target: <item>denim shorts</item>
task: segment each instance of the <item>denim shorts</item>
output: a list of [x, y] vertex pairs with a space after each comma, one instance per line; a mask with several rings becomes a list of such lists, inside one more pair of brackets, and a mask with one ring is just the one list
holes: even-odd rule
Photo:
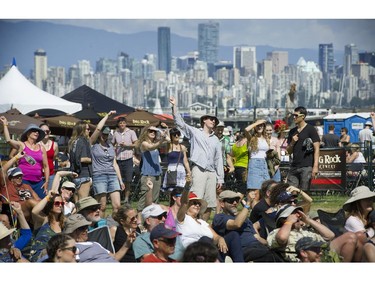
[[121, 190], [119, 182], [117, 175], [105, 174], [100, 174], [98, 175], [93, 175], [93, 187], [94, 195], [96, 195], [106, 193], [110, 193]]
[[262, 158], [251, 158], [249, 161], [248, 171], [247, 184], [247, 189], [260, 189], [263, 182], [270, 179], [270, 178], [267, 165], [266, 160]]
[[83, 177], [79, 178], [75, 178], [74, 177], [73, 182], [76, 186], [76, 190], [78, 190], [82, 184], [86, 183], [90, 181], [91, 181], [91, 177]]

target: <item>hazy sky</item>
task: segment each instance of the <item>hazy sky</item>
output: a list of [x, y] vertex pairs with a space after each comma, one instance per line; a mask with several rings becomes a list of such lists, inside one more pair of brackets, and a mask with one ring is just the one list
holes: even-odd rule
[[[340, 2], [323, 0], [305, 1], [290, 0], [276, 1], [270, 0], [255, 4], [247, 0], [235, 0], [231, 6], [231, 1], [215, 1], [191, 0], [187, 1], [169, 0], [146, 0], [126, 1], [114, 0], [98, 1], [80, 1], [76, 0], [54, 1], [41, 0], [25, 1], [11, 0], [0, 10], [0, 18], [21, 19], [42, 19], [55, 22], [95, 28], [120, 33], [132, 33], [142, 31], [155, 31], [158, 26], [169, 26], [172, 33], [197, 39], [197, 25], [210, 19], [220, 21], [220, 45], [244, 44], [253, 45], [269, 45], [288, 48], [317, 48], [319, 43], [333, 43], [335, 49], [342, 50], [346, 44], [355, 43], [360, 50], [375, 51], [375, 20], [373, 14], [375, 1], [356, 0], [354, 5], [335, 4]], [[21, 5], [22, 11], [18, 9]]]

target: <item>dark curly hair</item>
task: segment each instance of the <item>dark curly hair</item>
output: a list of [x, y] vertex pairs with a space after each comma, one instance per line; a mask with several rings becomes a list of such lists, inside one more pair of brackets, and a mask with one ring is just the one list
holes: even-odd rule
[[280, 203], [277, 198], [279, 198], [277, 197], [291, 185], [288, 184], [283, 182], [279, 182], [281, 183], [276, 184], [272, 189], [270, 193], [270, 203], [271, 207], [273, 207], [277, 204]]

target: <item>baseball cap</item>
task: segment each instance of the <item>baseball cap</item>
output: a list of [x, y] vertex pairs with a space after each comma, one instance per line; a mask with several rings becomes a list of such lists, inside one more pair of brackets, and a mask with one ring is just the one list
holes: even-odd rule
[[171, 229], [166, 228], [164, 224], [165, 223], [161, 223], [159, 224], [153, 228], [150, 234], [150, 240], [152, 241], [155, 239], [163, 238], [170, 239], [174, 238], [182, 234]]
[[10, 168], [7, 172], [8, 178], [13, 177], [20, 175], [24, 175], [23, 174], [22, 170], [18, 167], [13, 167], [15, 168]]
[[106, 127], [102, 129], [102, 134], [106, 134], [106, 135], [110, 134], [111, 131], [109, 127]]
[[156, 217], [164, 213], [166, 213], [166, 211], [162, 209], [162, 207], [158, 204], [152, 204], [143, 209], [142, 214], [142, 216], [143, 220], [144, 220], [150, 217]]

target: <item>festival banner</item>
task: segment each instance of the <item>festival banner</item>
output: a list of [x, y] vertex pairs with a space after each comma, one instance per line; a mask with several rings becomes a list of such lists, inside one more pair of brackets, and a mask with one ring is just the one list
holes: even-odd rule
[[319, 172], [317, 178], [311, 180], [310, 191], [345, 191], [346, 187], [346, 154], [344, 148], [320, 148], [319, 165]]

